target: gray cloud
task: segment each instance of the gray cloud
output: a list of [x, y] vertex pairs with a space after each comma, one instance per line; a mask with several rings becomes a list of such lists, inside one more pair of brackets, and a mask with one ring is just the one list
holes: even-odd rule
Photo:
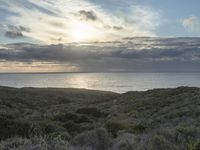
[[123, 27], [119, 26], [113, 26], [113, 29], [118, 30], [123, 30]]
[[26, 27], [22, 26], [21, 26], [7, 25], [8, 30], [13, 30], [14, 31], [15, 30], [23, 32], [23, 31], [28, 32], [30, 32], [30, 29]]
[[55, 27], [63, 28], [66, 27], [64, 23], [61, 22], [51, 21], [50, 20], [49, 24]]
[[81, 10], [79, 11], [79, 15], [83, 18], [81, 19], [94, 21], [98, 20], [98, 18], [94, 11], [89, 10], [91, 11]]
[[80, 67], [81, 71], [112, 71], [116, 70], [127, 71], [187, 71], [191, 70], [196, 71], [200, 71], [199, 64], [200, 66], [200, 38], [167, 38], [163, 39], [149, 38], [139, 38], [131, 39], [132, 43], [130, 45], [130, 37], [129, 40], [114, 42], [102, 42], [90, 43], [90, 45], [47, 45], [40, 45], [21, 43], [4, 45], [5, 49], [4, 48], [0, 49], [0, 60], [9, 61], [15, 61], [28, 63], [35, 62], [48, 62], [60, 64], [72, 64]]
[[19, 38], [24, 37], [23, 32], [30, 32], [30, 29], [23, 26], [19, 26], [9, 25], [3, 25], [6, 27], [7, 31], [5, 32], [5, 36], [9, 38]]
[[5, 34], [6, 37], [11, 38], [19, 38], [23, 37], [23, 36], [22, 32], [18, 31], [6, 31]]

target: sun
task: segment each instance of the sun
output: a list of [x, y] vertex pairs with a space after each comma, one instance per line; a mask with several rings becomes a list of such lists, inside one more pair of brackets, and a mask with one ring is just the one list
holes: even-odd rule
[[71, 40], [75, 42], [84, 42], [91, 41], [97, 38], [98, 37], [97, 33], [98, 34], [97, 28], [96, 30], [95, 27], [92, 25], [86, 22], [76, 21], [77, 22], [73, 22], [71, 26], [70, 34], [71, 36]]

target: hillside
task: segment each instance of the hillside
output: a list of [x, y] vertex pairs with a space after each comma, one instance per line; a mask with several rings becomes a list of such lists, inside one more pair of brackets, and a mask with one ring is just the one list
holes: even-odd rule
[[33, 150], [37, 149], [60, 150], [139, 150], [187, 150], [200, 150], [200, 89], [191, 87], [181, 87], [174, 89], [158, 89], [141, 92], [129, 92], [121, 94], [110, 92], [79, 89], [65, 89], [43, 88], [21, 88], [21, 89], [6, 87], [0, 87], [0, 149], [5, 150]]

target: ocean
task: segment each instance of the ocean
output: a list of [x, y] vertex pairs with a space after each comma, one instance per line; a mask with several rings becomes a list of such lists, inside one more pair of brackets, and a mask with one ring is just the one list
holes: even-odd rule
[[122, 93], [129, 91], [143, 91], [151, 89], [160, 88], [172, 88], [181, 86], [185, 86], [200, 87], [200, 73], [31, 73], [24, 73], [8, 74], [2, 73], [4, 74], [0, 74], [0, 86], [4, 86], [17, 87], [19, 88], [24, 87], [45, 87], [68, 88], [81, 88], [98, 90], [111, 91], [115, 92]]

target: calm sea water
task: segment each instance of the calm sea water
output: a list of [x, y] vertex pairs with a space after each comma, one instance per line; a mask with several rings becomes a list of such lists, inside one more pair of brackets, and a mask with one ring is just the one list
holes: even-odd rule
[[193, 86], [200, 87], [200, 73], [57, 73], [41, 74], [0, 74], [0, 86], [23, 87], [47, 87], [70, 88], [82, 88], [100, 90], [112, 91], [122, 93], [128, 91], [142, 91], [150, 89], [159, 88], [169, 88], [181, 86]]

